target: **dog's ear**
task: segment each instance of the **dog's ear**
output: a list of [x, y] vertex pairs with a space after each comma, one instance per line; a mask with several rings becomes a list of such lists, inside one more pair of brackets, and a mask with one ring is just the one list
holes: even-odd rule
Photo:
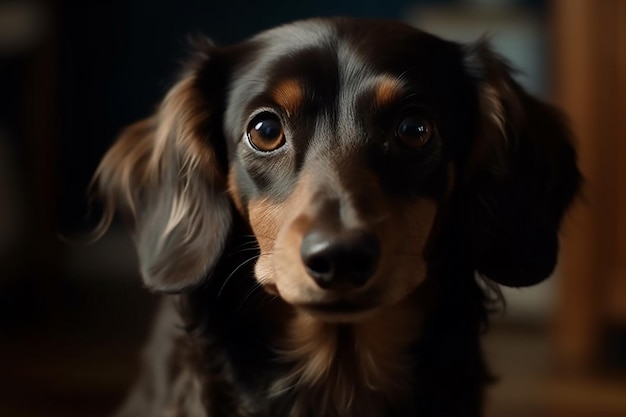
[[94, 178], [94, 184], [105, 203], [104, 225], [108, 226], [115, 210], [119, 209], [132, 221], [142, 277], [145, 283], [152, 290], [167, 292], [178, 292], [201, 282], [215, 265], [221, 254], [231, 226], [231, 208], [226, 192], [225, 162], [222, 156], [224, 145], [220, 125], [221, 117], [218, 113], [222, 107], [220, 94], [211, 91], [211, 84], [221, 85], [220, 80], [207, 80], [207, 69], [202, 67], [206, 62], [185, 76], [169, 92], [154, 115], [127, 128], [102, 160]]
[[461, 209], [473, 263], [478, 272], [492, 280], [508, 286], [526, 286], [536, 284], [549, 276], [555, 267], [558, 249], [558, 231], [562, 216], [577, 192], [581, 181], [571, 135], [562, 115], [554, 108], [530, 96], [512, 79], [509, 67], [502, 59], [491, 51], [486, 42], [482, 41], [466, 50], [466, 69], [476, 88], [479, 106], [478, 134], [464, 168]]

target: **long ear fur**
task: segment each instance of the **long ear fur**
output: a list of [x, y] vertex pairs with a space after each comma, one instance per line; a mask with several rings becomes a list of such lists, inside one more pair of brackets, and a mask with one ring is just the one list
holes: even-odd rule
[[488, 48], [484, 41], [468, 49], [466, 65], [470, 76], [476, 84], [480, 111], [479, 133], [466, 166], [463, 205], [465, 210], [467, 233], [473, 262], [478, 272], [499, 283], [510, 286], [526, 286], [540, 282], [551, 274], [556, 263], [558, 248], [558, 231], [563, 214], [578, 190], [581, 179], [576, 163], [576, 155], [571, 139], [571, 135], [560, 113], [552, 107], [530, 96], [512, 79], [508, 65]]
[[220, 130], [212, 127], [219, 119], [213, 112], [222, 105], [209, 102], [200, 85], [200, 77], [194, 73], [186, 76], [169, 91], [156, 114], [127, 128], [102, 161], [95, 174], [94, 181], [105, 202], [104, 226], [108, 226], [117, 207], [132, 219], [141, 272], [146, 285], [155, 291], [178, 292], [201, 281], [215, 265], [221, 254], [232, 223], [230, 202], [226, 194], [226, 178], [218, 159], [216, 142], [222, 140]]

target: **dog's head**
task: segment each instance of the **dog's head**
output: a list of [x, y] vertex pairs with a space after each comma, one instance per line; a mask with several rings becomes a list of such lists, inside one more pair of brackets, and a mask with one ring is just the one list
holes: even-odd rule
[[[205, 280], [221, 257], [235, 217], [247, 220], [261, 250], [255, 269], [257, 281], [292, 305], [321, 316], [351, 316], [402, 300], [427, 278], [427, 246], [455, 252], [455, 261], [503, 285], [522, 286], [539, 282], [553, 272], [558, 246], [557, 231], [562, 215], [578, 188], [579, 176], [567, 129], [557, 111], [526, 94], [511, 78], [507, 65], [483, 43], [467, 46], [448, 42], [400, 23], [370, 20], [331, 19], [304, 21], [272, 29], [236, 46], [221, 48], [206, 43], [179, 82], [170, 90], [155, 115], [128, 128], [109, 152], [96, 173], [99, 187], [111, 211], [118, 206], [132, 215], [142, 274], [147, 285], [157, 291], [178, 292]], [[455, 242], [433, 245], [442, 234]]]

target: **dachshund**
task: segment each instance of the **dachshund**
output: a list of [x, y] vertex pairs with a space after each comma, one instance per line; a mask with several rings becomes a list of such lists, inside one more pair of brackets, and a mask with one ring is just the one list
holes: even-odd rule
[[518, 287], [534, 285], [551, 275], [557, 259], [559, 227], [565, 211], [576, 197], [581, 181], [570, 131], [558, 110], [526, 93], [514, 80], [509, 65], [482, 40], [466, 45], [444, 40], [399, 22], [372, 19], [326, 18], [288, 23], [231, 46], [217, 46], [207, 40], [197, 41], [196, 52], [153, 115], [128, 127], [102, 160], [93, 181], [105, 208], [101, 228], [105, 231], [118, 211], [129, 224], [136, 244], [142, 280], [149, 290], [165, 294], [145, 357], [145, 369], [117, 416], [256, 417], [473, 417], [482, 416], [483, 390], [492, 380], [481, 351], [480, 338], [500, 285]]

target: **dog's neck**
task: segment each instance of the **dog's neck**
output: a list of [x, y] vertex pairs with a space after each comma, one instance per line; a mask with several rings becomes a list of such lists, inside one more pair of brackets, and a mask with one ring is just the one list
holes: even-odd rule
[[278, 399], [287, 393], [295, 398], [291, 414], [298, 417], [311, 415], [310, 405], [316, 404], [315, 415], [334, 416], [367, 416], [384, 415], [389, 404], [403, 403], [410, 394], [414, 368], [409, 353], [411, 346], [419, 338], [420, 316], [414, 300], [408, 300], [400, 305], [383, 309], [356, 323], [330, 323], [319, 320], [305, 313], [296, 313], [287, 327], [285, 339], [280, 341], [278, 353], [280, 358], [291, 365], [291, 371], [277, 380], [272, 387], [272, 396]]

